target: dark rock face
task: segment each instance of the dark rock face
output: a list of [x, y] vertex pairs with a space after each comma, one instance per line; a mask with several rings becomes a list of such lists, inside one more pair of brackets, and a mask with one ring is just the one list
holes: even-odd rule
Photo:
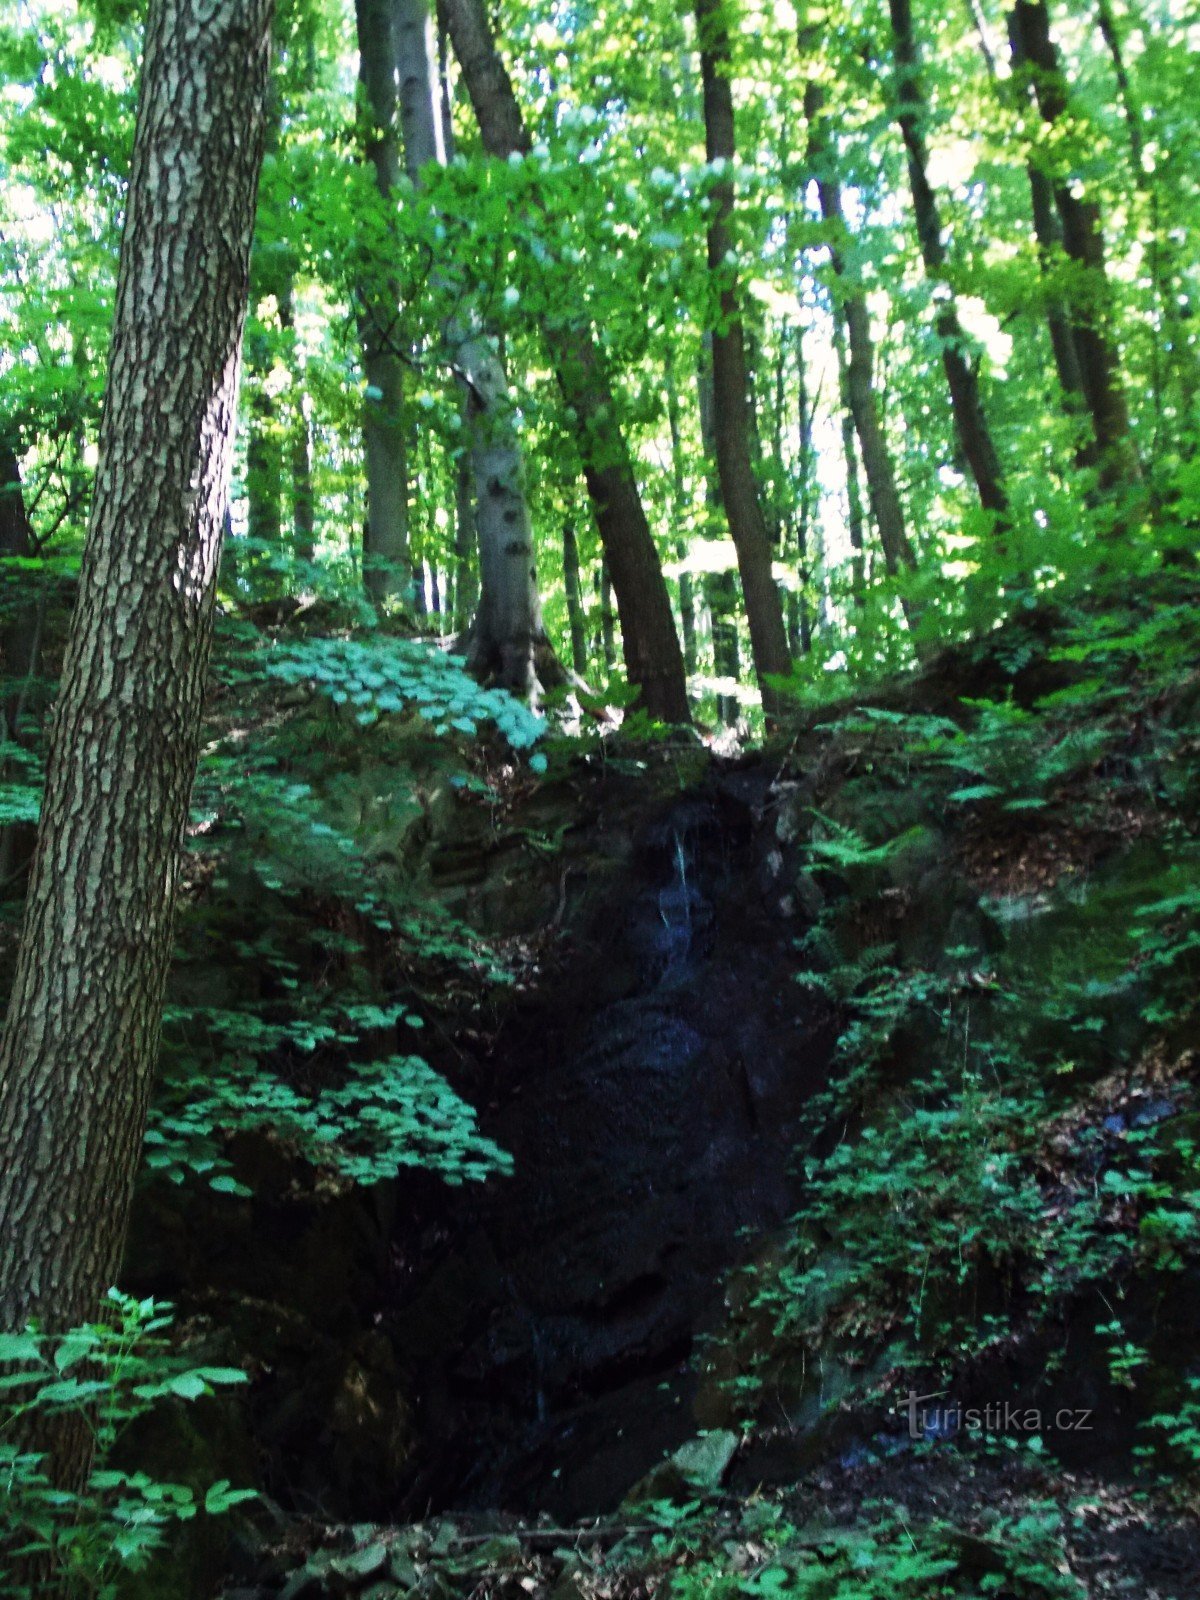
[[646, 829], [633, 854], [634, 889], [614, 887], [576, 919], [559, 971], [494, 1053], [507, 1085], [486, 1130], [515, 1156], [515, 1175], [466, 1197], [438, 1220], [439, 1242], [394, 1301], [388, 1322], [420, 1407], [419, 1473], [409, 1501], [576, 1513], [612, 1505], [662, 1454], [695, 1432], [689, 1362], [694, 1340], [715, 1317], [724, 1272], [740, 1258], [742, 1229], [766, 1229], [786, 1216], [794, 1200], [788, 1162], [805, 1100], [824, 1081], [832, 1038], [790, 976], [792, 926], [760, 891], [753, 868], [754, 829], [739, 802], [730, 816], [692, 798]]

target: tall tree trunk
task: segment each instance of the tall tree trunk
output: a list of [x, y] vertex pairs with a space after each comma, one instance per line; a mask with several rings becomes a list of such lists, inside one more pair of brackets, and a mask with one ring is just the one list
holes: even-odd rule
[[[733, 684], [736, 689], [741, 683], [741, 664], [738, 631], [738, 598], [736, 581], [732, 569], [707, 573], [704, 582], [704, 592], [709, 614], [712, 643], [714, 675]], [[716, 458], [716, 429], [713, 372], [712, 335], [706, 332], [703, 336], [702, 355], [697, 376], [697, 394], [701, 437], [705, 461], [706, 532], [711, 534], [718, 529], [722, 510]], [[717, 697], [717, 715], [724, 725], [734, 728], [740, 715], [740, 700], [738, 694], [718, 692]]]
[[1143, 131], [1143, 109], [1126, 64], [1121, 32], [1112, 0], [1097, 0], [1097, 14], [1100, 31], [1110, 54], [1127, 127], [1132, 173], [1135, 185], [1145, 200], [1148, 214], [1147, 262], [1168, 341], [1168, 357], [1176, 373], [1184, 417], [1192, 415], [1200, 388], [1200, 369], [1187, 337], [1187, 325], [1176, 289], [1179, 275], [1175, 249], [1164, 236], [1159, 195], [1152, 162], [1148, 162]]
[[[302, 386], [303, 375], [297, 368], [295, 347], [292, 343], [292, 369], [294, 393], [288, 437], [288, 460], [291, 494], [292, 548], [295, 559], [304, 566], [312, 565], [315, 555], [315, 501], [312, 473], [312, 432]], [[294, 288], [290, 275], [283, 286], [278, 302], [281, 326], [290, 336], [294, 329]]]
[[[35, 1316], [53, 1330], [91, 1318], [118, 1267], [157, 1051], [181, 838], [195, 767], [223, 518], [228, 491], [251, 232], [261, 157], [272, 0], [151, 0], [92, 509], [54, 722], [43, 807], [13, 989], [0, 1048], [0, 1328], [16, 1329]], [[86, 1469], [87, 1442], [73, 1437], [56, 1465], [64, 1479], [79, 1481]]]
[[282, 535], [283, 456], [282, 439], [277, 425], [275, 403], [264, 385], [271, 367], [266, 338], [261, 335], [247, 340], [246, 371], [254, 386], [250, 401], [246, 462], [247, 530], [249, 566], [261, 568], [281, 554]]
[[574, 526], [567, 520], [563, 529], [564, 561], [564, 579], [572, 652], [572, 662], [575, 673], [581, 677], [586, 676], [587, 666], [586, 634], [582, 595], [579, 551]]
[[[1098, 444], [1100, 481], [1104, 488], [1128, 487], [1141, 481], [1140, 466], [1130, 430], [1126, 397], [1120, 378], [1118, 356], [1108, 325], [1114, 307], [1106, 273], [1103, 237], [1097, 201], [1079, 193], [1068, 176], [1051, 173], [1050, 179], [1061, 224], [1065, 251], [1081, 270], [1074, 291], [1069, 293], [1074, 339], [1085, 397]], [[1051, 33], [1045, 0], [1018, 0], [1009, 16], [1014, 68], [1031, 76], [1034, 97], [1044, 122], [1052, 129], [1068, 120], [1069, 106], [1066, 82]]]
[[600, 569], [597, 577], [600, 605], [600, 636], [601, 650], [606, 668], [610, 673], [616, 665], [615, 632], [615, 622], [612, 587], [606, 558], [602, 558]]
[[[364, 532], [363, 573], [366, 590], [377, 606], [392, 597], [409, 598], [411, 590], [408, 542], [408, 478], [404, 415], [402, 355], [396, 344], [399, 288], [389, 279], [385, 264], [376, 262], [364, 291], [360, 323], [367, 394], [364, 404], [364, 442], [367, 491], [367, 518]], [[372, 168], [377, 190], [385, 204], [390, 202], [400, 176], [392, 0], [355, 0], [360, 82], [371, 124], [365, 153]]]
[[886, 444], [873, 386], [874, 350], [865, 295], [847, 276], [842, 243], [847, 234], [832, 142], [824, 126], [823, 92], [812, 80], [806, 86], [804, 107], [809, 129], [809, 157], [816, 180], [823, 218], [828, 228], [831, 263], [836, 281], [835, 294], [840, 296], [847, 337], [846, 392], [858, 436], [871, 507], [888, 573], [894, 575], [902, 568], [916, 569], [916, 556], [909, 539], [891, 457]]
[[846, 322], [844, 306], [835, 295], [831, 308], [833, 339], [839, 384], [840, 430], [844, 462], [847, 499], [847, 524], [852, 554], [851, 566], [853, 598], [859, 605], [864, 601], [867, 578], [864, 519], [854, 412], [850, 386], [849, 361], [846, 346]]
[[686, 566], [689, 542], [685, 532], [689, 511], [679, 395], [669, 356], [664, 371], [664, 387], [671, 447], [672, 473], [672, 511], [677, 529], [676, 558], [681, 564], [678, 581], [679, 605], [685, 667], [689, 677], [697, 671], [698, 664], [695, 613], [695, 589], [692, 575]]
[[[566, 681], [546, 633], [538, 593], [532, 522], [525, 485], [525, 471], [507, 375], [492, 338], [459, 314], [450, 315], [442, 332], [461, 389], [479, 547], [480, 592], [478, 608], [461, 644], [471, 671], [484, 680], [497, 682], [517, 694], [536, 699], [538, 689]], [[427, 167], [445, 165], [446, 155], [434, 22], [426, 0], [394, 0], [400, 99], [406, 167], [416, 185]], [[444, 280], [434, 271], [434, 287], [445, 287]]]
[[928, 154], [924, 131], [929, 115], [911, 9], [911, 0], [889, 0], [896, 70], [897, 118], [904, 142], [918, 238], [926, 274], [941, 291], [935, 306], [935, 320], [950, 397], [955, 434], [977, 488], [981, 504], [1003, 526], [1007, 519], [1008, 502], [998, 455], [983, 407], [977, 365], [967, 357], [967, 342], [946, 277], [946, 255], [938, 204], [928, 177]]
[[765, 711], [770, 715], [779, 711], [781, 701], [768, 678], [790, 674], [791, 662], [779, 593], [772, 573], [772, 550], [754, 473], [748, 415], [748, 380], [744, 334], [733, 255], [732, 217], [734, 205], [733, 166], [736, 156], [729, 28], [725, 8], [730, 0], [696, 0], [695, 11], [700, 52], [707, 159], [725, 164], [714, 184], [707, 241], [709, 270], [719, 289], [719, 322], [712, 335], [717, 462], [722, 500], [735, 546], [754, 663]]
[[[797, 325], [794, 332], [797, 385], [797, 416], [799, 443], [799, 485], [794, 522], [797, 587], [793, 595], [789, 618], [793, 652], [807, 655], [812, 651], [813, 623], [809, 601], [810, 560], [808, 551], [817, 526], [813, 515], [816, 480], [816, 461], [813, 432], [816, 398], [809, 393], [802, 329]], [[782, 482], [783, 464], [783, 418], [786, 383], [781, 350], [776, 401], [776, 428], [774, 449]]]
[[[565, 404], [572, 415], [575, 437], [617, 601], [627, 672], [648, 712], [666, 722], [689, 721], [684, 665], [662, 569], [642, 503], [603, 357], [588, 325], [548, 315], [543, 318], [543, 334]], [[444, 0], [443, 13], [480, 128], [485, 150], [498, 159], [530, 152], [531, 141], [480, 0]]]

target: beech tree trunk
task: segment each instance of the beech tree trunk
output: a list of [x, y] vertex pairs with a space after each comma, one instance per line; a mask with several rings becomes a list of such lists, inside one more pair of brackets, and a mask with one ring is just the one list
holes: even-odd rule
[[[506, 370], [491, 337], [459, 315], [449, 317], [442, 332], [463, 396], [463, 411], [479, 553], [480, 589], [478, 607], [461, 643], [470, 670], [484, 681], [493, 681], [527, 699], [535, 700], [540, 689], [567, 681], [544, 627], [538, 590], [532, 522], [525, 485], [525, 470]], [[410, 179], [418, 185], [426, 167], [444, 165], [447, 158], [440, 93], [436, 33], [427, 0], [393, 0], [405, 162]], [[444, 286], [435, 271], [434, 287]]]
[[729, 0], [696, 0], [695, 12], [700, 52], [707, 159], [725, 163], [713, 186], [707, 242], [709, 271], [719, 288], [719, 321], [712, 334], [716, 450], [721, 496], [735, 546], [754, 663], [765, 712], [770, 716], [780, 710], [781, 698], [768, 679], [791, 674], [791, 660], [780, 597], [772, 572], [773, 554], [753, 466], [749, 414], [749, 392], [744, 329], [740, 310], [732, 226], [734, 195], [732, 170], [736, 155], [729, 29], [725, 7]]
[[[706, 573], [703, 590], [709, 614], [715, 677], [731, 682], [736, 687], [741, 683], [741, 664], [738, 631], [738, 603], [737, 586], [732, 569]], [[702, 340], [702, 356], [697, 375], [697, 393], [701, 439], [705, 460], [706, 533], [710, 536], [719, 528], [721, 503], [716, 461], [716, 432], [713, 369], [712, 335], [706, 331]], [[718, 717], [725, 726], [734, 727], [740, 715], [740, 700], [737, 694], [719, 692], [716, 697]]]
[[[1112, 297], [1107, 278], [1099, 207], [1095, 200], [1077, 192], [1071, 178], [1050, 173], [1050, 181], [1061, 224], [1064, 250], [1081, 270], [1074, 290], [1068, 292], [1073, 335], [1083, 389], [1098, 445], [1100, 482], [1104, 488], [1128, 487], [1140, 483], [1140, 466], [1130, 431], [1128, 407], [1120, 376], [1118, 355], [1107, 324], [1112, 312]], [[1067, 89], [1044, 0], [1018, 0], [1009, 16], [1014, 68], [1031, 76], [1033, 96], [1044, 122], [1053, 129], [1070, 115]]]
[[[37, 849], [0, 1054], [0, 1328], [19, 1329], [33, 1316], [55, 1330], [91, 1317], [118, 1267], [157, 1051], [181, 838], [195, 769], [220, 543], [228, 494], [250, 242], [261, 157], [272, 0], [152, 0], [149, 10], [93, 503], [53, 729]], [[86, 1445], [74, 1441], [74, 1457], [57, 1462], [64, 1479], [82, 1477]]]
[[928, 176], [928, 155], [924, 130], [929, 115], [911, 9], [911, 0], [889, 0], [896, 71], [897, 117], [905, 147], [919, 245], [926, 273], [936, 288], [934, 319], [950, 396], [955, 435], [975, 483], [982, 506], [1003, 526], [1007, 519], [1008, 503], [999, 458], [983, 407], [977, 365], [967, 356], [967, 341], [946, 276], [946, 253], [938, 204]]
[[[367, 511], [363, 550], [363, 574], [366, 591], [377, 605], [394, 596], [408, 600], [412, 589], [408, 543], [408, 483], [402, 355], [396, 345], [399, 290], [387, 275], [386, 264], [378, 262], [364, 290], [360, 322], [367, 395], [364, 404], [364, 441], [367, 494]], [[372, 126], [365, 147], [380, 197], [389, 203], [400, 176], [392, 0], [355, 0], [360, 80]]]
[[[662, 568], [641, 499], [602, 354], [589, 326], [547, 315], [541, 328], [563, 399], [573, 418], [574, 434], [617, 602], [627, 672], [648, 713], [668, 723], [690, 720], [683, 660]], [[529, 153], [532, 145], [508, 75], [500, 57], [481, 0], [444, 0], [443, 14], [488, 154], [501, 159]]]
[[852, 553], [852, 590], [856, 602], [861, 603], [865, 594], [866, 576], [866, 559], [863, 509], [854, 413], [851, 397], [846, 339], [844, 307], [835, 300], [832, 307], [833, 339], [838, 373], [841, 439], [843, 452], [847, 498], [847, 524]]

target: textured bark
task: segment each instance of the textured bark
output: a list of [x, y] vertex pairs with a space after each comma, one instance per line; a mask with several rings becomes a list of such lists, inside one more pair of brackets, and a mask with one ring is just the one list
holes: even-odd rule
[[[361, 322], [364, 373], [369, 393], [364, 405], [364, 444], [367, 490], [367, 518], [364, 532], [363, 567], [365, 588], [377, 605], [391, 597], [410, 597], [411, 579], [408, 540], [408, 484], [402, 356], [394, 345], [399, 291], [383, 270], [364, 288]], [[389, 202], [400, 176], [400, 158], [396, 126], [397, 105], [391, 0], [356, 0], [355, 8], [359, 54], [359, 77], [371, 123], [365, 149], [380, 197]]]
[[810, 81], [805, 91], [805, 114], [809, 129], [809, 154], [817, 185], [823, 218], [830, 231], [829, 247], [845, 324], [848, 355], [846, 366], [846, 393], [860, 445], [869, 498], [888, 574], [896, 574], [901, 567], [916, 569], [916, 558], [908, 535], [891, 459], [882, 429], [873, 385], [874, 349], [865, 297], [847, 276], [840, 240], [847, 234], [832, 145], [823, 126], [823, 94], [817, 85]]
[[956, 436], [975, 483], [982, 506], [1003, 526], [1009, 506], [999, 458], [984, 410], [977, 367], [967, 354], [967, 343], [953, 295], [946, 281], [946, 254], [937, 199], [928, 178], [928, 154], [924, 131], [929, 116], [910, 0], [889, 0], [896, 71], [897, 117], [905, 147], [919, 245], [926, 273], [935, 286], [935, 327], [939, 337]]
[[[221, 534], [228, 491], [250, 242], [261, 153], [272, 0], [153, 0], [149, 11], [94, 497], [49, 754], [45, 798], [12, 995], [0, 1050], [0, 1327], [19, 1328], [33, 1315], [56, 1329], [90, 1317], [117, 1270], [157, 1049], [180, 844], [195, 767]], [[85, 1463], [60, 1463], [69, 1478]]]
[[[1095, 200], [1077, 192], [1068, 175], [1051, 173], [1049, 178], [1061, 224], [1064, 250], [1081, 270], [1069, 295], [1073, 335], [1083, 388], [1098, 446], [1101, 485], [1109, 489], [1136, 484], [1142, 474], [1130, 431], [1127, 401], [1120, 377], [1118, 355], [1107, 325], [1112, 313], [1112, 298], [1107, 278], [1099, 207]], [[1044, 122], [1053, 129], [1069, 117], [1068, 93], [1044, 0], [1018, 0], [1009, 17], [1014, 67], [1031, 75], [1034, 98]]]
[[699, 40], [707, 159], [726, 163], [713, 187], [707, 241], [709, 270], [719, 287], [719, 321], [712, 336], [716, 452], [722, 500], [735, 546], [754, 663], [765, 710], [770, 715], [780, 710], [780, 698], [767, 679], [790, 674], [791, 661], [779, 592], [772, 573], [772, 550], [754, 471], [750, 435], [746, 351], [736, 275], [732, 227], [734, 204], [732, 167], [736, 154], [727, 0], [696, 0], [695, 12]]
[[[467, 454], [479, 548], [480, 595], [477, 609], [462, 644], [470, 670], [482, 679], [496, 682], [522, 697], [535, 698], [539, 689], [566, 681], [544, 628], [537, 582], [532, 520], [525, 485], [525, 469], [507, 374], [492, 338], [454, 313], [446, 321], [442, 334], [462, 392]], [[409, 176], [418, 185], [426, 168], [445, 164], [446, 156], [434, 23], [426, 0], [393, 0], [405, 161]], [[432, 287], [446, 289], [444, 278], [434, 270]]]
[[[569, 412], [617, 603], [627, 672], [647, 712], [666, 722], [689, 721], [684, 665], [661, 565], [642, 503], [626, 442], [620, 428], [612, 388], [598, 344], [587, 325], [546, 316], [541, 327], [562, 396]], [[530, 151], [531, 141], [480, 0], [444, 0], [443, 15], [480, 128], [485, 151], [500, 159]]]

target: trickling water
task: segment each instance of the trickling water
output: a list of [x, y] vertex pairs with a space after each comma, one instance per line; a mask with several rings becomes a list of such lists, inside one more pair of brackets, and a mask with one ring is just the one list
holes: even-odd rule
[[663, 976], [672, 972], [686, 961], [693, 948], [693, 902], [697, 894], [688, 881], [688, 856], [683, 833], [677, 827], [673, 832], [673, 875], [671, 881], [659, 891], [658, 908], [663, 927]]

